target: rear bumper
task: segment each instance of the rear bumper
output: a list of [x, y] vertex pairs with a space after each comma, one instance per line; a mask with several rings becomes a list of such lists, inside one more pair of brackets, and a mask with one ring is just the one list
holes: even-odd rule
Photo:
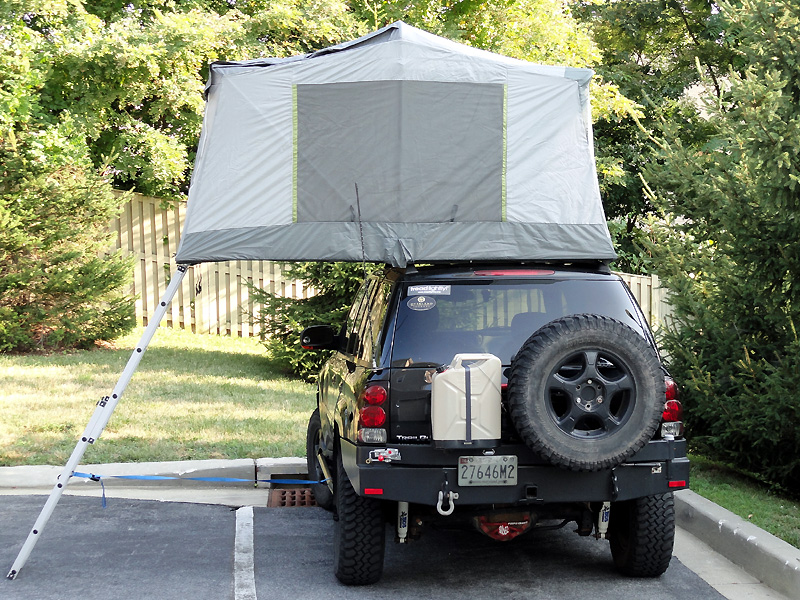
[[414, 462], [404, 460], [388, 463], [366, 462], [373, 447], [358, 446], [341, 439], [343, 462], [354, 488], [362, 495], [382, 499], [436, 506], [440, 491], [458, 493], [458, 505], [514, 504], [530, 505], [572, 502], [621, 501], [679, 490], [689, 486], [689, 462], [687, 458], [685, 440], [669, 441], [662, 440], [651, 442], [630, 460], [614, 468], [593, 472], [576, 472], [545, 464], [528, 464], [520, 457], [517, 485], [506, 486], [476, 487], [458, 485], [457, 462], [459, 454], [454, 452], [431, 454], [431, 465], [420, 464], [421, 453], [419, 446], [390, 445], [399, 450], [401, 455], [415, 458]]

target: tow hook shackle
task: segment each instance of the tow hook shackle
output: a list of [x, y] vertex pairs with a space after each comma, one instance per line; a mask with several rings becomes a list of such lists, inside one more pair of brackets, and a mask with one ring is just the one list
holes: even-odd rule
[[[439, 514], [443, 516], [448, 516], [452, 514], [455, 508], [454, 501], [459, 497], [458, 493], [448, 491], [446, 495], [441, 489], [438, 493], [438, 501], [436, 507]], [[447, 508], [444, 507], [445, 498], [447, 501]]]

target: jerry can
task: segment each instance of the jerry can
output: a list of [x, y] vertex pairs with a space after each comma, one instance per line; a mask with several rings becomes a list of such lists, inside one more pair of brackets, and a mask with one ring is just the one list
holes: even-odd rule
[[491, 448], [499, 445], [501, 436], [501, 360], [492, 354], [456, 354], [449, 366], [433, 375], [432, 382], [431, 411], [432, 433], [435, 445], [442, 448]]

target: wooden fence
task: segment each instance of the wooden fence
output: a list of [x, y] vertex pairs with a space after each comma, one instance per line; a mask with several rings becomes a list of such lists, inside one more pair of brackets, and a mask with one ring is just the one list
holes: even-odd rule
[[[279, 264], [269, 261], [232, 261], [220, 263], [207, 263], [191, 267], [171, 304], [163, 324], [196, 332], [245, 337], [258, 335], [258, 328], [251, 317], [256, 307], [250, 298], [248, 284], [288, 297], [301, 298], [314, 293], [301, 282], [285, 279]], [[134, 194], [126, 205], [121, 216], [112, 222], [111, 227], [116, 236], [116, 247], [135, 257], [134, 278], [130, 292], [136, 296], [136, 318], [139, 325], [145, 326], [177, 267], [174, 260], [183, 224], [185, 204], [181, 203], [169, 209], [162, 208], [160, 199]], [[669, 306], [664, 302], [665, 291], [659, 287], [657, 276], [642, 276], [620, 273], [639, 302], [652, 327], [658, 328], [669, 311]]]
[[660, 286], [658, 275], [636, 275], [624, 273], [617, 273], [626, 283], [639, 303], [650, 325], [654, 330], [660, 328], [664, 323], [664, 319], [669, 316], [671, 308], [666, 300], [668, 291]]
[[[293, 297], [307, 297], [313, 292], [301, 282], [286, 280], [279, 264], [268, 261], [232, 261], [219, 263], [207, 263], [190, 267], [174, 299], [162, 324], [191, 330], [195, 332], [245, 337], [258, 335], [258, 328], [251, 316], [256, 307], [250, 298], [248, 283], [281, 295]], [[116, 236], [116, 247], [134, 256], [135, 264], [131, 293], [136, 295], [136, 317], [138, 325], [146, 325], [177, 266], [174, 260], [184, 220], [185, 204], [181, 203], [169, 209], [162, 208], [160, 199], [142, 196], [137, 194], [127, 203], [121, 216], [112, 222], [111, 227]]]

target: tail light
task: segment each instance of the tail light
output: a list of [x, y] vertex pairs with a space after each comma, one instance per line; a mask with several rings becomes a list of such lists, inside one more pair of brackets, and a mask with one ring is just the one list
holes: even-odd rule
[[666, 400], [669, 401], [673, 400], [677, 401], [678, 395], [678, 387], [676, 383], [672, 378], [667, 377], [665, 378], [666, 392]]
[[474, 276], [486, 276], [493, 277], [516, 276], [520, 277], [533, 276], [550, 276], [555, 274], [555, 271], [547, 269], [501, 269], [499, 270], [479, 270], [474, 272]]
[[358, 440], [364, 443], [382, 444], [386, 442], [388, 438], [386, 426], [387, 414], [384, 405], [388, 398], [388, 392], [384, 385], [376, 384], [371, 384], [364, 389], [359, 398], [359, 407], [360, 405]]
[[386, 414], [383, 408], [376, 406], [366, 406], [360, 412], [360, 422], [362, 426], [370, 428], [381, 427], [386, 423]]
[[366, 403], [370, 405], [380, 405], [384, 403], [388, 396], [387, 390], [383, 386], [377, 385], [371, 385], [362, 392], [361, 396]]
[[662, 417], [661, 434], [662, 438], [672, 437], [673, 438], [682, 436], [684, 432], [683, 420], [683, 412], [682, 405], [678, 399], [678, 386], [670, 377], [665, 378], [666, 389], [664, 409], [662, 413]]
[[675, 422], [682, 421], [682, 406], [680, 402], [676, 400], [666, 400], [665, 407], [662, 416], [663, 421], [668, 422]]

